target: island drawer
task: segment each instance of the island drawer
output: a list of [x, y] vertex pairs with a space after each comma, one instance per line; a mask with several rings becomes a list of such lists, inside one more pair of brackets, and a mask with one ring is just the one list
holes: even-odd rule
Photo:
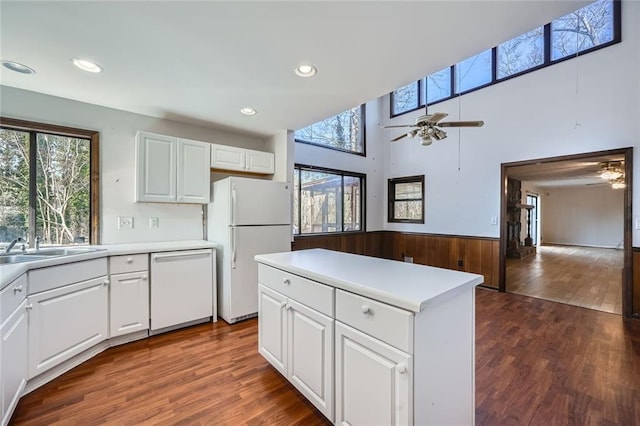
[[111, 256], [109, 259], [109, 270], [110, 274], [128, 273], [131, 272], [145, 271], [149, 269], [149, 263], [148, 254], [143, 254]]
[[18, 307], [22, 301], [26, 298], [27, 290], [27, 275], [23, 274], [8, 285], [0, 294], [0, 324], [6, 320], [16, 307]]
[[340, 290], [336, 290], [336, 320], [346, 324], [410, 354], [413, 354], [413, 313], [389, 305], [375, 300]]
[[63, 286], [79, 282], [86, 281], [90, 279], [107, 275], [107, 258], [96, 259], [88, 260], [31, 270], [28, 273], [28, 293], [29, 295], [57, 288]]
[[276, 291], [328, 316], [333, 317], [334, 313], [334, 308], [333, 299], [334, 289], [328, 286], [263, 264], [258, 264], [258, 279], [259, 283]]

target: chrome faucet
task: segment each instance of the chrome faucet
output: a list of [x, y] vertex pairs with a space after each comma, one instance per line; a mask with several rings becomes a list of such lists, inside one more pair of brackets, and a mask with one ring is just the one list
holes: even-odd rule
[[5, 253], [7, 254], [10, 253], [10, 252], [18, 242], [23, 242], [24, 240], [20, 237], [16, 237], [18, 238], [13, 239], [10, 243], [5, 249]]

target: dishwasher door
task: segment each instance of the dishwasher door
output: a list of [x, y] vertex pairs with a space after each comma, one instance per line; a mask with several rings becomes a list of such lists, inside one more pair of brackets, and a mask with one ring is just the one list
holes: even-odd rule
[[151, 253], [150, 290], [150, 302], [151, 330], [157, 330], [211, 317], [213, 313], [214, 267], [214, 257], [212, 249], [203, 249], [158, 253]]

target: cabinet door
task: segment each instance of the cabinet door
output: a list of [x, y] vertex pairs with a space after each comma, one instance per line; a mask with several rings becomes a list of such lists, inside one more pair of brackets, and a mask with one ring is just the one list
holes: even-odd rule
[[282, 375], [287, 376], [286, 366], [287, 348], [286, 317], [286, 297], [281, 294], [259, 284], [258, 289], [258, 308], [259, 312], [258, 333], [258, 339], [259, 353], [269, 361]]
[[30, 313], [29, 340], [29, 379], [61, 363], [106, 339], [108, 334], [108, 281], [106, 276], [36, 294], [28, 297], [29, 304], [32, 308]]
[[213, 144], [211, 147], [211, 168], [225, 170], [245, 171], [245, 149], [229, 146]]
[[202, 250], [190, 250], [152, 254], [151, 269], [150, 297], [151, 305], [151, 329], [156, 330], [212, 316], [213, 312], [213, 290], [215, 281], [213, 275], [213, 252], [210, 248]]
[[333, 421], [333, 324], [334, 320], [316, 311], [289, 299], [286, 308], [288, 312], [287, 323], [288, 332], [287, 337], [288, 342], [287, 375], [292, 384], [316, 406], [329, 420]]
[[413, 420], [412, 393], [412, 357], [378, 340], [336, 321], [335, 325], [336, 339], [335, 349], [336, 371], [336, 424], [347, 425], [389, 425], [412, 424]]
[[183, 139], [178, 139], [177, 146], [177, 201], [180, 203], [187, 203], [204, 204], [209, 203], [210, 197], [210, 144], [202, 142], [194, 141]]
[[151, 202], [176, 202], [176, 148], [177, 138], [143, 132], [139, 132], [137, 136], [136, 181], [136, 201]]
[[275, 157], [273, 153], [251, 150], [246, 150], [246, 168], [248, 172], [264, 174], [273, 174], [275, 171]]
[[8, 424], [10, 417], [18, 402], [19, 397], [23, 390], [27, 380], [28, 340], [28, 324], [26, 312], [27, 301], [25, 299], [13, 312], [0, 329], [0, 334], [2, 341], [1, 345], [0, 366], [1, 387], [0, 392], [2, 396], [2, 425]]
[[149, 284], [147, 271], [139, 272], [111, 275], [110, 280], [110, 292], [109, 296], [110, 302], [110, 337], [118, 336], [138, 331], [149, 329]]

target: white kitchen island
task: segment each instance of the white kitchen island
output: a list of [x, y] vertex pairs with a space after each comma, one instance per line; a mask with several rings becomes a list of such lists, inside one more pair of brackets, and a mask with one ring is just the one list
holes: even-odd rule
[[406, 424], [431, 425], [473, 425], [475, 416], [474, 385], [475, 365], [475, 286], [484, 282], [481, 275], [319, 249], [257, 255], [259, 266], [259, 352], [329, 419], [334, 423], [343, 425]]

